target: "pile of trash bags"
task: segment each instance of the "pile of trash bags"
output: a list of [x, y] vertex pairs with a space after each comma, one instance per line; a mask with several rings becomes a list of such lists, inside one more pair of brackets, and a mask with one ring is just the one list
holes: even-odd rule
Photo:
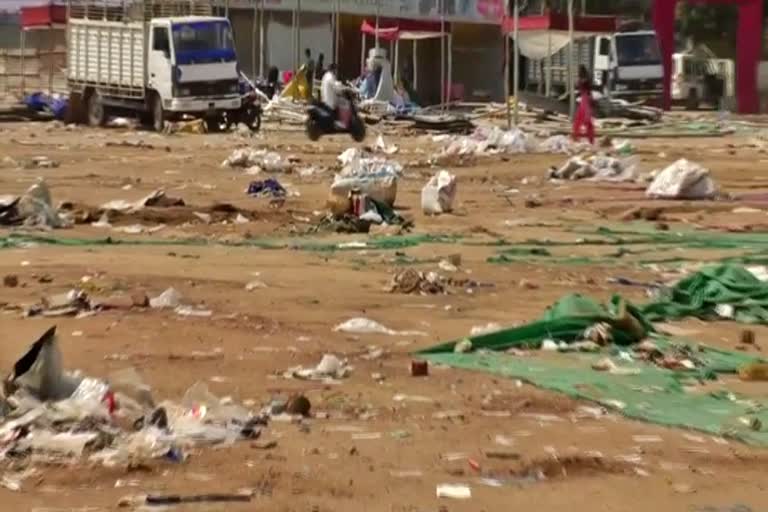
[[135, 467], [159, 458], [181, 463], [188, 448], [197, 445], [227, 445], [241, 439], [252, 439], [259, 436], [268, 421], [266, 416], [253, 414], [242, 406], [212, 395], [204, 384], [198, 382], [188, 390], [180, 402], [156, 402], [150, 389], [133, 369], [122, 370], [103, 380], [64, 370], [63, 359], [57, 341], [55, 327], [50, 327], [15, 364], [9, 375], [4, 379], [0, 407], [0, 459], [33, 457], [35, 461], [47, 461], [57, 463], [76, 463], [85, 459], [108, 466]]
[[335, 175], [330, 191], [331, 195], [340, 198], [347, 198], [350, 191], [356, 190], [377, 201], [392, 207], [396, 201], [398, 181], [402, 174], [403, 168], [397, 161], [379, 157], [365, 155], [359, 148], [349, 148], [341, 154], [338, 158], [342, 165], [341, 171]]
[[551, 168], [548, 173], [548, 179], [569, 180], [580, 180], [614, 182], [633, 182], [639, 179], [637, 168], [638, 164], [636, 157], [618, 158], [602, 154], [587, 156], [575, 156], [570, 158], [559, 168]]

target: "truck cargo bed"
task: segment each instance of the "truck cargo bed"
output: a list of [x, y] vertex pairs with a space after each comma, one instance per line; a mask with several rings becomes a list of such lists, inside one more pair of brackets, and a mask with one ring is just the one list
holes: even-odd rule
[[96, 86], [114, 96], [132, 98], [143, 97], [145, 81], [144, 26], [142, 22], [124, 23], [120, 22], [77, 19], [70, 19], [68, 26], [68, 37], [67, 58], [68, 62], [67, 77], [71, 89], [80, 91], [87, 86]]

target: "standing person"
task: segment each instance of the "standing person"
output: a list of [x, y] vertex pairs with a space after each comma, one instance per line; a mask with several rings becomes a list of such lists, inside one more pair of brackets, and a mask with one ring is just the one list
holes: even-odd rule
[[589, 76], [589, 72], [583, 64], [579, 68], [577, 85], [580, 96], [580, 102], [574, 117], [572, 137], [577, 142], [582, 136], [582, 129], [586, 130], [586, 136], [589, 142], [594, 145], [595, 141], [595, 132], [592, 114], [592, 82]]
[[321, 80], [324, 75], [325, 71], [324, 58], [324, 53], [319, 53], [317, 61], [315, 68], [315, 79]]
[[311, 52], [309, 48], [305, 48], [305, 60], [304, 65], [307, 83], [309, 88], [309, 95], [312, 96], [313, 94], [313, 89], [315, 74], [315, 63], [311, 56]]

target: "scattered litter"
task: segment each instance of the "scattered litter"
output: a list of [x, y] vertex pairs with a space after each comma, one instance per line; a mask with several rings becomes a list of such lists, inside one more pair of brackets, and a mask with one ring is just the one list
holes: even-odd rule
[[377, 152], [383, 153], [387, 155], [393, 155], [399, 151], [399, 147], [393, 144], [391, 145], [387, 145], [384, 140], [383, 135], [379, 135], [376, 140], [374, 148]]
[[178, 291], [171, 287], [165, 290], [163, 293], [156, 297], [150, 299], [149, 303], [151, 308], [158, 309], [170, 309], [179, 307], [182, 297]]
[[373, 320], [361, 317], [357, 317], [346, 321], [336, 326], [333, 330], [337, 332], [341, 332], [353, 334], [383, 334], [393, 336], [426, 336], [426, 333], [419, 331], [399, 331], [393, 330]]
[[427, 403], [433, 403], [434, 401], [432, 398], [423, 396], [413, 395], [399, 394], [393, 395], [393, 401], [398, 402], [404, 402]]
[[421, 202], [422, 210], [425, 214], [432, 215], [436, 215], [444, 213], [448, 213], [452, 211], [457, 189], [456, 181], [456, 177], [452, 174], [445, 170], [441, 170], [429, 180], [427, 184], [422, 188], [421, 197]]
[[621, 159], [602, 155], [594, 155], [587, 158], [577, 156], [571, 158], [559, 168], [551, 168], [548, 173], [548, 179], [601, 181], [608, 182], [632, 182], [638, 180], [637, 167], [637, 160], [633, 157]]
[[390, 476], [397, 478], [419, 478], [423, 477], [423, 471], [417, 470], [390, 470]]
[[249, 184], [247, 191], [247, 195], [255, 197], [264, 197], [281, 198], [287, 195], [286, 189], [274, 178], [267, 178], [266, 180], [260, 181], [254, 181]]
[[174, 311], [177, 315], [189, 317], [208, 317], [212, 316], [213, 312], [209, 310], [187, 305], [181, 305], [176, 307]]
[[460, 484], [438, 484], [436, 490], [436, 494], [438, 498], [445, 498], [465, 500], [471, 498], [471, 490], [468, 485]]
[[470, 331], [470, 336], [477, 336], [492, 333], [501, 330], [502, 326], [500, 324], [493, 322], [483, 325], [473, 326]]
[[49, 188], [44, 180], [40, 179], [21, 196], [4, 200], [0, 205], [0, 225], [23, 225], [28, 227], [49, 228], [62, 228], [71, 226], [72, 222], [58, 211], [53, 205], [51, 194]]
[[[110, 466], [143, 465], [156, 458], [170, 458], [176, 461], [184, 461], [183, 450], [197, 444], [220, 444], [257, 436], [264, 421], [229, 399], [225, 400], [213, 396], [200, 382], [188, 390], [180, 404], [165, 402], [159, 407], [155, 406], [150, 390], [132, 370], [121, 371], [103, 380], [64, 370], [54, 327], [44, 333], [16, 363], [3, 384], [4, 402], [11, 412], [0, 419], [0, 437], [3, 441], [3, 453], [13, 453], [15, 457], [42, 457], [46, 460], [61, 463], [73, 463], [87, 456], [91, 461]], [[124, 430], [119, 425], [133, 425]], [[112, 418], [121, 418], [121, 422], [113, 422]]]
[[710, 175], [710, 171], [697, 164], [684, 159], [680, 159], [663, 170], [656, 176], [646, 190], [646, 196], [656, 199], [714, 199], [719, 192], [716, 184]]
[[663, 441], [661, 437], [657, 435], [633, 435], [633, 441], [639, 443], [659, 443]]
[[325, 381], [329, 379], [342, 379], [348, 377], [351, 373], [353, 368], [349, 366], [347, 361], [343, 360], [332, 354], [325, 354], [316, 367], [307, 369], [300, 366], [288, 370], [283, 374], [287, 378], [296, 378], [300, 379]]
[[262, 281], [258, 280], [255, 280], [250, 282], [245, 285], [245, 290], [248, 291], [252, 291], [260, 289], [265, 289], [269, 287]]
[[164, 208], [178, 206], [185, 206], [185, 202], [181, 199], [167, 196], [164, 190], [158, 189], [137, 201], [132, 202], [124, 200], [114, 200], [102, 205], [101, 209], [107, 211], [113, 210], [128, 213], [133, 213], [149, 207], [157, 207]]
[[262, 172], [271, 173], [290, 173], [293, 169], [293, 164], [278, 153], [268, 151], [264, 149], [257, 150], [245, 148], [234, 150], [230, 156], [222, 162], [221, 167], [256, 169], [254, 173]]

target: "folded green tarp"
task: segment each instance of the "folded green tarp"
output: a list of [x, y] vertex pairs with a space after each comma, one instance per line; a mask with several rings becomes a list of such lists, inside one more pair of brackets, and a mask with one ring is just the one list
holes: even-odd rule
[[715, 309], [719, 304], [733, 307], [733, 319], [740, 323], [761, 324], [768, 324], [768, 284], [762, 282], [743, 266], [724, 264], [707, 267], [681, 281], [659, 300], [643, 307], [642, 312], [649, 321], [661, 321], [691, 317], [706, 319], [718, 316]]

